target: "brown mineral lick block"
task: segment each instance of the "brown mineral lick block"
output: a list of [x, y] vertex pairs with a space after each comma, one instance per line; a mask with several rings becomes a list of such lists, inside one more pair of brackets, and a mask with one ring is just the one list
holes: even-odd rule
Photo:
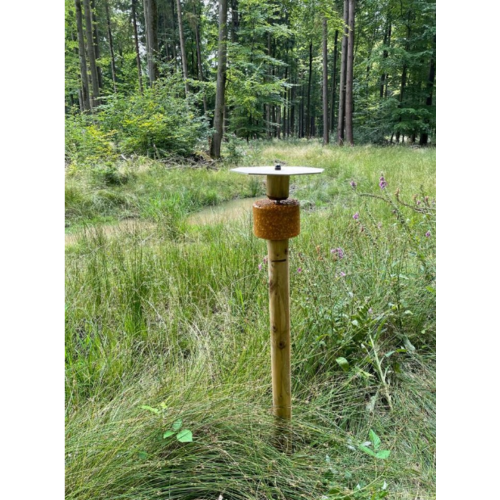
[[253, 205], [254, 235], [260, 238], [268, 240], [285, 240], [300, 235], [300, 205], [298, 200], [293, 199], [289, 199], [279, 202], [277, 202], [267, 199], [257, 200]]

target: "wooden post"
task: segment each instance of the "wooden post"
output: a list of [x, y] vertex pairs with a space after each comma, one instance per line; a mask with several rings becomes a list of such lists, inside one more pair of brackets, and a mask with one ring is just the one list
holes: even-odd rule
[[276, 241], [267, 240], [269, 277], [269, 300], [270, 322], [273, 405], [273, 414], [277, 417], [291, 420], [291, 348], [289, 294], [289, 286], [288, 239]]
[[253, 233], [259, 238], [266, 239], [268, 250], [270, 328], [271, 344], [272, 392], [273, 401], [272, 412], [276, 418], [275, 435], [277, 447], [289, 454], [292, 450], [291, 427], [292, 406], [291, 401], [291, 343], [290, 320], [289, 253], [289, 239], [300, 235], [300, 205], [298, 200], [288, 199], [289, 193], [290, 175], [319, 174], [324, 170], [308, 167], [282, 167], [278, 164], [273, 167], [266, 166], [252, 167], [239, 167], [231, 170], [242, 174], [266, 175], [266, 188], [267, 200], [257, 200], [253, 205]]
[[[291, 453], [291, 440], [289, 422], [292, 416], [291, 399], [291, 350], [289, 288], [289, 264], [288, 257], [289, 239], [282, 240], [267, 240], [268, 253], [269, 299], [271, 347], [272, 388], [273, 400], [272, 413], [278, 419], [275, 431], [277, 446], [287, 453]], [[277, 201], [287, 199], [289, 195], [289, 176], [279, 176], [267, 175], [267, 198]]]
[[[289, 240], [275, 241], [268, 241], [267, 245], [269, 261], [269, 311], [271, 323], [271, 349], [273, 384], [273, 413], [276, 417], [290, 421], [292, 417], [292, 373], [291, 362], [292, 356], [290, 328], [290, 273], [288, 257]], [[286, 200], [290, 194], [290, 177], [285, 176], [267, 175], [267, 195], [272, 200]]]

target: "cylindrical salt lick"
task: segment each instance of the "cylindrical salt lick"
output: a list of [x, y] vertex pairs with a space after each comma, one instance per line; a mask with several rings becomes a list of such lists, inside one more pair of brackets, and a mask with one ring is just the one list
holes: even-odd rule
[[268, 240], [283, 240], [295, 237], [300, 234], [300, 204], [298, 200], [292, 199], [288, 199], [278, 202], [267, 199], [257, 200], [253, 205], [253, 227], [255, 236]]

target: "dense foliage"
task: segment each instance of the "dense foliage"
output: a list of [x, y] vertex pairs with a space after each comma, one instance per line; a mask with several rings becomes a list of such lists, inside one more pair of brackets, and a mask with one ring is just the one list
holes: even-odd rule
[[[75, 8], [81, 0], [66, 0], [66, 108], [71, 125], [69, 153], [94, 156], [112, 141], [117, 152], [162, 156], [171, 152], [187, 155], [195, 149], [197, 139], [206, 139], [206, 124], [212, 125], [215, 97], [218, 37], [218, 14], [216, 2], [203, 2], [199, 0], [169, 1], [82, 0], [92, 11], [92, 39], [90, 45], [82, 6], [82, 46], [80, 50]], [[270, 0], [230, 0], [228, 14], [226, 94], [224, 115], [225, 133], [246, 139], [265, 137], [310, 137], [323, 135], [323, 113], [328, 112], [329, 133], [335, 138], [339, 103], [343, 4], [336, 0], [278, 1]], [[360, 142], [419, 141], [423, 145], [435, 137], [435, 0], [358, 0], [355, 4], [353, 102], [354, 140]], [[86, 57], [89, 81], [93, 82], [89, 64], [95, 54], [97, 93], [88, 88], [90, 109], [86, 110], [83, 88], [81, 57]], [[321, 25], [326, 18], [328, 100], [325, 104], [322, 93], [323, 65]], [[143, 8], [147, 3], [154, 11], [153, 21], [147, 24]], [[187, 72], [185, 86], [182, 71], [183, 61]], [[178, 5], [182, 24], [178, 21]], [[86, 118], [78, 118], [82, 111]]]

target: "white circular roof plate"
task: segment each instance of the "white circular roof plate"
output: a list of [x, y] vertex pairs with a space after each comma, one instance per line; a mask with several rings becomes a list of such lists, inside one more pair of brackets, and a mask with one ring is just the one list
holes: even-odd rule
[[275, 166], [256, 166], [252, 167], [239, 167], [231, 170], [231, 171], [244, 174], [251, 175], [266, 175], [287, 176], [296, 175], [317, 174], [321, 173], [325, 169], [311, 167], [295, 166], [283, 166], [278, 170], [275, 169]]

